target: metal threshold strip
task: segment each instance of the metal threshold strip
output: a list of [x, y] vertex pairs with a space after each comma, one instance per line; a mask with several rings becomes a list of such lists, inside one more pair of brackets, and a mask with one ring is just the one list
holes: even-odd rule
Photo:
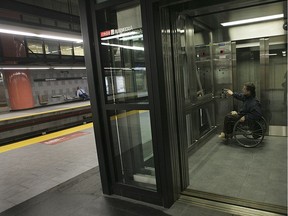
[[179, 201], [184, 203], [192, 205], [212, 209], [218, 211], [229, 213], [237, 215], [254, 216], [274, 216], [287, 215], [287, 207], [265, 203], [258, 202], [244, 199], [231, 197], [204, 192], [190, 189], [186, 189], [188, 190], [183, 191]]

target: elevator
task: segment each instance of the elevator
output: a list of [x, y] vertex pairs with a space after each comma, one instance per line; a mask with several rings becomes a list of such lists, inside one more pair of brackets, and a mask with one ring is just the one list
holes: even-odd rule
[[[285, 170], [287, 159], [283, 154], [286, 148], [287, 106], [285, 78], [287, 62], [286, 54], [287, 48], [286, 31], [283, 27], [286, 15], [285, 1], [235, 1], [212, 3], [201, 1], [146, 1], [87, 1], [80, 1], [82, 29], [85, 43], [85, 57], [89, 86], [92, 90], [91, 101], [94, 119], [97, 148], [104, 194], [115, 194], [168, 207], [182, 196], [198, 197], [220, 201], [247, 206], [254, 202], [262, 209], [269, 211], [266, 207], [273, 204], [280, 212], [288, 206], [277, 199], [258, 200], [243, 193], [251, 191], [249, 181], [258, 183], [263, 179], [269, 179], [274, 184], [279, 180], [282, 186], [270, 189], [272, 195], [285, 188]], [[261, 102], [269, 128], [266, 135], [265, 143], [261, 148], [249, 150], [238, 147], [232, 143], [228, 145], [222, 144], [217, 138], [217, 134], [222, 130], [224, 115], [233, 110], [239, 110], [242, 104], [227, 96], [222, 89], [232, 89], [240, 92], [244, 83], [249, 81], [255, 83], [257, 96]], [[273, 16], [278, 14], [277, 18], [232, 26], [226, 26], [227, 22]], [[266, 162], [260, 159], [268, 155], [272, 156], [267, 160], [272, 169], [258, 175], [262, 162], [266, 167]], [[231, 193], [223, 194], [229, 189], [217, 185], [230, 179]], [[238, 179], [231, 178], [234, 171], [239, 173]], [[238, 187], [237, 183], [241, 184], [242, 191], [231, 190]], [[256, 192], [262, 197], [261, 188], [255, 188]], [[281, 148], [273, 147], [270, 143], [277, 143]], [[239, 164], [239, 170], [229, 164]], [[253, 173], [260, 178], [252, 180]], [[248, 161], [240, 163], [246, 155]], [[265, 196], [269, 197], [269, 191], [265, 191]], [[263, 182], [262, 186], [271, 182]], [[241, 199], [241, 203], [234, 200]]]
[[[263, 204], [264, 209], [269, 205], [285, 209], [287, 198], [285, 198], [286, 189], [286, 172], [281, 170], [287, 170], [286, 164], [287, 160], [286, 155], [280, 151], [286, 151], [287, 147], [287, 86], [285, 75], [287, 71], [287, 41], [286, 32], [283, 27], [284, 21], [285, 5], [282, 1], [274, 3], [242, 7], [223, 5], [221, 7], [197, 9], [189, 8], [189, 3], [182, 8], [186, 8], [180, 11], [171, 7], [162, 7], [162, 35], [164, 59], [164, 65], [165, 71], [174, 70], [174, 74], [178, 126], [179, 134], [183, 134], [179, 138], [185, 144], [184, 151], [189, 155], [180, 158], [188, 158], [188, 166], [181, 170], [183, 176], [189, 176], [189, 180], [182, 179], [182, 185], [188, 186], [182, 193], [189, 196], [202, 197], [218, 200], [229, 197], [229, 200], [254, 202]], [[241, 92], [243, 85], [248, 82], [253, 82], [256, 88], [256, 96], [260, 101], [264, 117], [267, 122], [266, 138], [262, 146], [249, 151], [237, 148], [236, 141], [232, 139], [229, 144], [218, 138], [217, 134], [222, 131], [224, 116], [233, 110], [239, 111], [243, 103], [226, 95], [224, 89], [231, 89], [236, 92]], [[276, 181], [265, 174], [265, 170], [273, 175], [279, 175], [278, 181], [284, 181], [277, 185]], [[173, 59], [170, 63], [171, 56], [166, 53], [169, 45], [171, 48]], [[270, 19], [265, 21], [252, 21], [253, 17]], [[270, 18], [272, 14], [278, 14], [279, 19]], [[242, 22], [239, 24], [225, 21], [232, 20]], [[284, 193], [280, 195], [275, 192], [283, 189]], [[272, 167], [271, 163], [279, 164]], [[271, 10], [268, 14], [267, 7]], [[261, 180], [267, 177], [267, 181]], [[265, 29], [270, 29], [269, 33]], [[267, 160], [263, 161], [261, 157]]]

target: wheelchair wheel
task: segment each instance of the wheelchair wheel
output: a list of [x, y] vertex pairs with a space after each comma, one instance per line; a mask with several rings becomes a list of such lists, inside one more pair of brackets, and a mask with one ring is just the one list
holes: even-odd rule
[[265, 131], [264, 125], [260, 123], [262, 122], [256, 121], [252, 122], [248, 121], [243, 122], [243, 123], [238, 120], [234, 126], [233, 133], [233, 135], [239, 145], [243, 146], [248, 148], [255, 147], [261, 143], [264, 137]]

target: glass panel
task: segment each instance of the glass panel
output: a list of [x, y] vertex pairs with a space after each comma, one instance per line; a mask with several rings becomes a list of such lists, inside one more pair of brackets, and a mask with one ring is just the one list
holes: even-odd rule
[[47, 55], [52, 55], [50, 54], [55, 55], [59, 55], [59, 44], [56, 42], [52, 42], [52, 41], [50, 42], [46, 41], [45, 44], [45, 51]]
[[0, 71], [0, 114], [2, 111], [6, 111], [8, 110], [7, 99], [5, 93], [4, 80], [3, 75]]
[[123, 110], [119, 111], [115, 110], [116, 111], [108, 111], [108, 115], [110, 119], [110, 124], [113, 141], [114, 159], [116, 169], [117, 181], [126, 184], [130, 184], [152, 189], [156, 189], [155, 170], [153, 153], [150, 117], [150, 112], [146, 110], [130, 110], [132, 111]]
[[42, 40], [41, 42], [41, 40], [33, 39], [27, 39], [27, 41], [28, 53], [32, 53], [43, 54]]
[[[195, 47], [196, 53], [196, 63], [195, 61], [196, 70], [195, 77], [197, 81], [197, 98], [203, 97], [204, 95], [213, 93], [212, 92], [212, 82], [211, 61], [211, 46], [207, 45], [198, 45]], [[197, 38], [196, 35], [197, 35], [196, 33], [195, 38]]]
[[[140, 6], [139, 6], [117, 11], [112, 11], [108, 13], [111, 20], [111, 28], [101, 32], [101, 49], [103, 60], [104, 69], [103, 70], [105, 78], [106, 90], [106, 99], [108, 103], [115, 103], [148, 102], [148, 96], [146, 80], [146, 71], [144, 55], [144, 49]], [[133, 17], [133, 19], [127, 18], [129, 17]]]
[[[236, 59], [237, 65], [236, 69], [237, 79], [237, 83], [235, 83], [235, 87], [234, 91], [241, 91], [242, 88], [244, 83], [253, 81], [255, 85], [256, 89], [256, 94], [259, 98], [260, 94], [260, 80], [258, 76], [257, 78], [257, 74], [259, 74], [260, 68], [260, 46], [259, 39], [254, 40], [236, 41]], [[242, 102], [237, 100], [234, 100], [235, 108], [237, 110], [241, 110], [242, 106]]]
[[75, 44], [74, 47], [74, 55], [77, 56], [84, 56], [84, 53], [83, 44]]
[[[184, 94], [189, 97], [192, 103], [196, 103], [199, 99], [203, 99], [204, 96], [211, 98], [213, 88], [212, 75], [212, 60], [211, 32], [203, 27], [196, 19], [193, 19], [193, 25], [188, 27], [190, 29], [186, 31], [186, 35], [187, 44], [191, 43], [191, 44], [195, 45], [195, 50], [192, 49], [193, 53], [192, 61], [194, 70], [189, 66], [183, 69], [187, 69], [188, 73], [187, 77], [190, 82], [183, 82], [189, 86], [183, 88], [189, 93]], [[192, 37], [193, 43], [187, 37]], [[189, 48], [185, 47], [188, 52]], [[193, 29], [195, 31], [190, 31]]]
[[72, 45], [73, 44], [68, 43], [60, 43], [61, 56], [62, 55], [73, 55], [72, 48], [73, 50]]
[[213, 103], [209, 103], [207, 104], [200, 107], [202, 108], [197, 108], [192, 110], [191, 113], [186, 115], [187, 136], [188, 146], [188, 147], [191, 146], [207, 133], [213, 128], [215, 127], [214, 116], [214, 105]]
[[268, 106], [269, 106], [268, 110], [270, 111], [270, 125], [285, 126], [287, 125], [287, 42], [286, 37], [282, 36], [284, 37], [278, 38], [269, 38], [269, 65], [267, 65], [269, 68], [269, 79], [267, 85], [267, 94], [269, 102]]

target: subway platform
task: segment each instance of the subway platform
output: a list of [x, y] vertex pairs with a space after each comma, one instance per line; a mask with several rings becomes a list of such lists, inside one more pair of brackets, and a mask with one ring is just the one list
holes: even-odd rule
[[2, 216], [36, 216], [34, 215], [43, 216], [91, 216], [147, 216], [184, 216], [188, 215], [203, 216], [233, 216], [230, 214], [213, 210], [185, 204], [186, 203], [177, 202], [169, 209], [165, 209], [161, 207], [124, 198], [117, 196], [104, 196], [102, 193], [99, 171], [97, 167], [92, 169], [70, 180], [41, 194], [20, 204], [1, 213], [0, 214]]
[[[161, 215], [184, 216], [189, 215], [204, 216], [239, 215], [268, 216], [285, 215], [232, 206], [232, 205], [224, 207], [218, 203], [206, 201], [199, 199], [189, 199], [185, 196], [181, 196], [179, 200], [169, 209], [165, 209], [161, 207], [117, 196], [106, 196], [102, 194], [100, 175], [98, 168], [98, 162], [93, 127], [92, 123], [88, 123], [83, 125], [25, 140], [0, 147], [0, 216], [16, 215], [23, 216], [29, 215], [34, 216], [51, 215], [55, 216], [98, 215], [104, 216], [125, 215]], [[205, 155], [216, 156], [223, 159], [223, 154], [228, 155], [226, 151], [230, 151], [230, 156], [247, 159], [247, 154], [255, 157], [252, 151], [241, 156], [247, 150], [238, 148], [234, 145], [224, 145], [220, 143], [218, 139], [213, 139], [193, 157], [196, 161], [198, 157], [205, 158]], [[266, 138], [278, 151], [287, 152], [286, 146], [281, 138], [270, 137]], [[209, 176], [208, 171], [216, 172], [213, 167], [213, 160], [205, 160], [210, 169], [201, 169]], [[200, 185], [194, 180], [191, 187], [196, 190]], [[199, 166], [203, 166], [203, 161], [199, 163], [193, 163], [192, 169]], [[231, 147], [238, 152], [236, 156], [231, 153]], [[215, 181], [214, 183], [221, 189], [221, 184]], [[266, 158], [265, 154], [260, 156]], [[275, 145], [278, 139], [279, 144]], [[278, 146], [282, 146], [281, 150]], [[212, 162], [209, 166], [208, 162]]]
[[32, 109], [23, 110], [7, 112], [0, 112], [0, 145], [2, 145], [20, 140], [31, 137], [52, 132], [58, 130], [93, 121], [91, 120], [92, 116], [91, 111], [90, 101], [80, 101], [78, 102], [72, 102], [48, 106], [37, 107]]
[[6, 216], [19, 215], [23, 216], [27, 215], [40, 216], [51, 215], [56, 216], [75, 215], [123, 215], [127, 216], [142, 215], [192, 215], [230, 215], [229, 214], [185, 204], [177, 201], [171, 209], [165, 209], [161, 207], [139, 202], [121, 197], [113, 196], [104, 196], [102, 193], [95, 142], [92, 123], [29, 139], [0, 147], [0, 169], [1, 173], [0, 180], [0, 216]]

